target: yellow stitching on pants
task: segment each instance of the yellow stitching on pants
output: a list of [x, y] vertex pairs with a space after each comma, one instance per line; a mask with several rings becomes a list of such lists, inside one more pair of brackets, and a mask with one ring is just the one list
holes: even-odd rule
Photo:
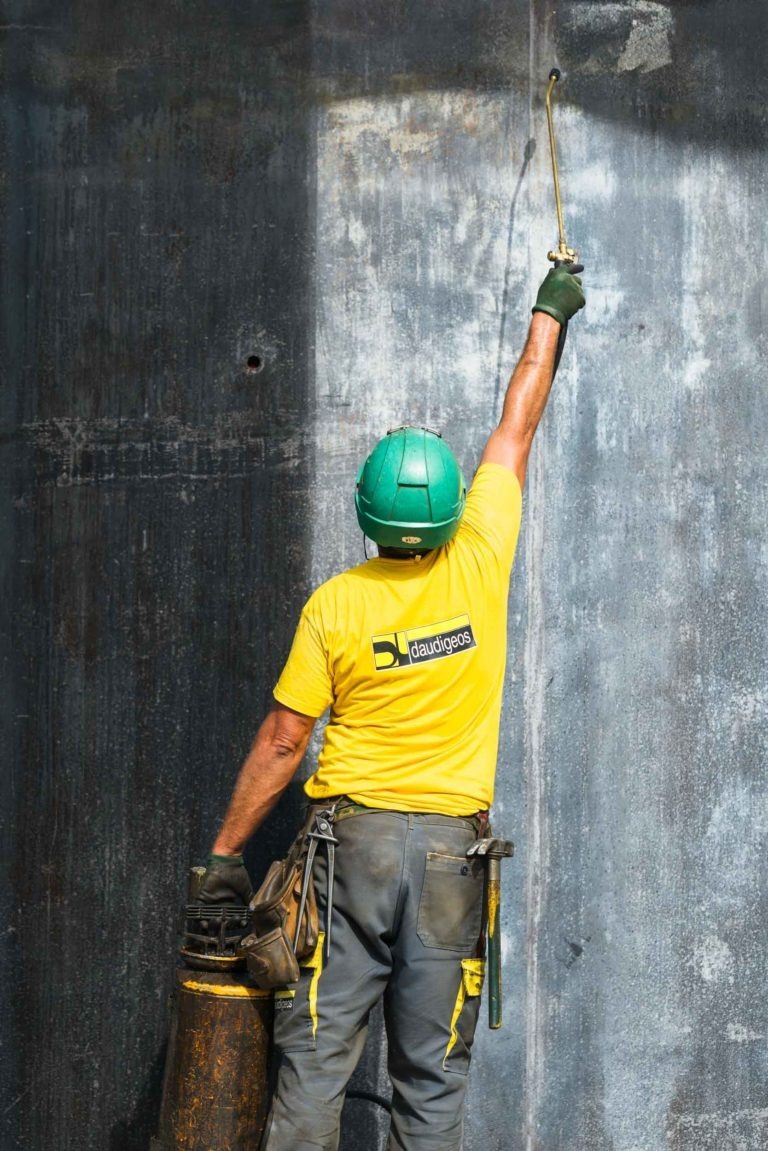
[[317, 998], [318, 982], [323, 970], [323, 956], [325, 936], [325, 932], [319, 932], [316, 948], [309, 959], [302, 963], [302, 967], [313, 969], [313, 973], [308, 990], [308, 1003], [312, 1025], [312, 1035], [315, 1039], [318, 1024], [317, 1007]]
[[477, 996], [481, 994], [484, 979], [485, 961], [481, 959], [465, 959], [461, 961], [462, 978], [453, 1011], [450, 1028], [451, 1032], [443, 1062], [444, 1069], [449, 1056], [458, 1040], [457, 1024], [467, 997]]

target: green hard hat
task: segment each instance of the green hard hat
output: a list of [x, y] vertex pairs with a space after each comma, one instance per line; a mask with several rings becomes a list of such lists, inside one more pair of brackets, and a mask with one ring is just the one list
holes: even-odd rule
[[439, 433], [420, 427], [403, 426], [392, 430], [376, 445], [358, 473], [355, 500], [358, 522], [365, 535], [381, 546], [407, 550], [436, 548], [448, 542], [456, 532], [466, 501], [466, 483], [456, 458]]

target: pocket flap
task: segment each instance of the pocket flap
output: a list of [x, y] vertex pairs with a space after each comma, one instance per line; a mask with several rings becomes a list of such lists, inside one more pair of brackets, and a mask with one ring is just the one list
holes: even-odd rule
[[485, 969], [485, 961], [482, 959], [464, 959], [461, 961], [462, 973], [462, 977], [465, 990], [467, 996], [478, 996], [481, 994], [484, 981]]
[[251, 900], [249, 907], [252, 914], [257, 915], [273, 911], [277, 906], [288, 899], [300, 878], [301, 872], [299, 868], [288, 866], [286, 860], [281, 860], [272, 863], [262, 884]]
[[475, 954], [480, 934], [483, 903], [484, 866], [482, 861], [433, 852], [426, 854], [424, 876], [417, 917], [417, 932], [420, 940], [427, 947], [453, 951], [465, 955]]
[[317, 942], [311, 955], [306, 958], [302, 958], [300, 964], [301, 968], [318, 969], [322, 969], [323, 961], [323, 952], [325, 940], [325, 932], [319, 932]]

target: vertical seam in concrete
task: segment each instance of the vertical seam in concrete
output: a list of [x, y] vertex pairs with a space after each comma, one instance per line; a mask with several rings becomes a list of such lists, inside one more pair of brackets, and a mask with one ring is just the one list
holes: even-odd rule
[[535, 1151], [537, 1144], [535, 1135], [542, 1069], [544, 1039], [543, 1034], [544, 1020], [539, 984], [539, 940], [545, 895], [544, 887], [547, 868], [548, 838], [546, 822], [545, 790], [546, 784], [541, 742], [544, 719], [543, 665], [544, 645], [541, 586], [543, 540], [542, 507], [543, 473], [541, 451], [536, 451], [529, 474], [528, 513], [525, 536], [527, 567], [527, 621], [525, 645], [525, 742], [527, 765], [527, 841], [528, 863], [526, 886], [526, 943], [527, 965], [526, 1002], [526, 1075], [525, 1112], [526, 1151]]
[[[525, 748], [527, 764], [527, 841], [528, 863], [526, 883], [526, 1059], [524, 1121], [525, 1151], [535, 1151], [538, 1142], [536, 1133], [542, 1074], [544, 1021], [539, 984], [539, 939], [544, 900], [544, 879], [546, 870], [547, 832], [545, 824], [545, 782], [541, 751], [544, 703], [542, 665], [544, 647], [542, 590], [543, 510], [543, 473], [542, 444], [540, 438], [533, 451], [529, 469], [525, 537], [527, 576], [527, 617], [525, 647]], [[529, 2], [529, 138], [535, 138], [534, 101], [537, 55], [535, 43], [536, 29], [535, 0]], [[529, 282], [533, 279], [535, 255], [529, 239]], [[533, 242], [538, 238], [534, 229]]]

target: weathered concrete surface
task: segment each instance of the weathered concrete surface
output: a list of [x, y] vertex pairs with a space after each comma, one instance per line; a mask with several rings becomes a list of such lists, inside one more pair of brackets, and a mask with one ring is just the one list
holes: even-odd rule
[[[541, 93], [551, 65], [565, 69], [556, 112], [569, 237], [587, 263], [588, 309], [577, 318], [531, 464], [510, 615], [510, 654], [496, 823], [519, 847], [505, 874], [506, 1028], [478, 1034], [465, 1151], [758, 1151], [768, 1141], [766, 977], [766, 462], [764, 215], [768, 11], [760, 0], [693, 4], [442, 0], [437, 4], [148, 4], [126, 8], [108, 4], [6, 4], [4, 303], [3, 588], [18, 642], [2, 704], [16, 763], [3, 774], [5, 846], [16, 851], [3, 987], [4, 1148], [139, 1151], [154, 1122], [175, 925], [169, 921], [185, 866], [200, 856], [284, 652], [298, 605], [312, 584], [363, 557], [349, 492], [361, 456], [388, 425], [406, 420], [440, 426], [471, 473], [494, 417], [555, 232]], [[369, 1146], [383, 1119], [367, 1103], [349, 1102], [344, 1148]], [[376, 1029], [357, 1083], [381, 1091], [385, 1078]], [[285, 818], [257, 846], [257, 869], [284, 834]], [[249, 354], [264, 358], [262, 373], [242, 370]]]
[[[519, 859], [507, 869], [507, 1028], [499, 1035], [481, 1034], [468, 1120], [467, 1147], [553, 1151], [757, 1150], [766, 1143], [766, 1035], [765, 988], [766, 682], [765, 586], [766, 402], [762, 379], [766, 301], [752, 243], [764, 233], [765, 74], [756, 56], [767, 29], [763, 7], [746, 4], [742, 23], [724, 5], [576, 4], [481, 8], [497, 35], [485, 39], [486, 60], [507, 66], [476, 87], [462, 83], [451, 54], [468, 40], [458, 26], [414, 47], [404, 23], [394, 35], [383, 13], [357, 42], [356, 64], [347, 37], [323, 46], [318, 62], [330, 92], [317, 117], [318, 484], [314, 578], [359, 557], [359, 536], [345, 500], [358, 460], [383, 428], [406, 419], [441, 426], [471, 472], [496, 408], [501, 364], [511, 366], [555, 230], [541, 93], [552, 63], [567, 69], [557, 112], [569, 236], [584, 252], [590, 306], [577, 321], [530, 471], [524, 537], [512, 595], [509, 689], [496, 823], [519, 841]], [[426, 82], [388, 83], [379, 60], [407, 54]], [[435, 53], [444, 67], [443, 82], [435, 81]], [[329, 554], [327, 523], [340, 541]], [[528, 138], [539, 145], [526, 166]]]
[[[301, 3], [251, 4], [57, 2], [5, 4], [3, 131], [3, 514], [14, 530], [12, 550], [3, 533], [4, 649], [4, 849], [12, 858], [3, 933], [8, 945], [2, 990], [2, 1066], [7, 1089], [0, 1119], [2, 1149], [145, 1151], [156, 1121], [180, 908], [186, 869], [201, 859], [290, 641], [295, 616], [307, 592], [304, 500], [312, 470], [311, 433], [306, 424], [311, 328], [311, 205], [307, 190], [309, 19]], [[254, 848], [261, 867], [286, 835], [279, 820]], [[248, 356], [261, 357], [262, 371], [247, 371]]]

